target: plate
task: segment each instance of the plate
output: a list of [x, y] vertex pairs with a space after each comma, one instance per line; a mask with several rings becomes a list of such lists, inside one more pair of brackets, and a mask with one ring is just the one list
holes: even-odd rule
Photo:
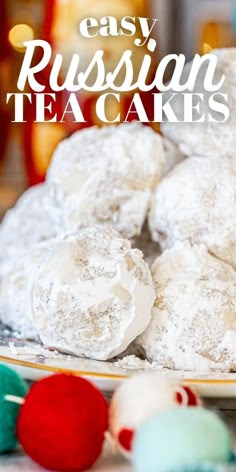
[[158, 370], [146, 361], [141, 361], [133, 356], [129, 357], [129, 362], [127, 366], [124, 361], [104, 362], [80, 358], [59, 353], [57, 351], [48, 349], [37, 343], [18, 339], [12, 336], [8, 330], [2, 330], [0, 333], [0, 362], [5, 364], [12, 368], [21, 375], [24, 379], [35, 381], [43, 378], [53, 373], [72, 373], [83, 377], [91, 381], [99, 388], [109, 396], [120, 383], [131, 375], [151, 369], [157, 371], [163, 375], [180, 379], [184, 383], [193, 386], [203, 398], [236, 398], [236, 373], [203, 373], [163, 370]]

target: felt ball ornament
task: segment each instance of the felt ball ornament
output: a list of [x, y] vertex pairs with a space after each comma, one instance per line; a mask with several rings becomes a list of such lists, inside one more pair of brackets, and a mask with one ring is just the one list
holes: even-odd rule
[[17, 373], [4, 365], [0, 365], [0, 453], [4, 453], [9, 452], [15, 449], [17, 445], [17, 439], [15, 431], [17, 419], [20, 407], [18, 396], [23, 399], [25, 396], [28, 390], [26, 383], [19, 377]]
[[133, 460], [135, 472], [152, 472], [155, 470], [162, 472], [190, 470], [199, 472], [204, 470], [213, 472], [215, 465], [227, 465], [231, 463], [232, 457], [231, 441], [229, 432], [223, 422], [211, 411], [201, 408], [177, 408], [161, 414], [156, 415], [143, 424], [137, 432], [134, 439]]
[[104, 435], [108, 425], [108, 414], [106, 401], [98, 389], [85, 379], [70, 375], [61, 374], [48, 377], [34, 384], [26, 397], [25, 402], [20, 411], [17, 424], [17, 433], [19, 440], [27, 455], [40, 465], [47, 469], [68, 472], [74, 471], [78, 472], [89, 469], [98, 458], [102, 450]]
[[140, 425], [150, 417], [157, 413], [163, 412], [177, 406], [200, 406], [201, 402], [198, 396], [190, 387], [180, 386], [178, 382], [172, 379], [169, 379], [156, 373], [152, 372], [134, 376], [123, 382], [118, 388], [113, 395], [109, 410], [109, 430], [113, 440], [118, 448], [125, 456], [129, 456], [132, 451], [132, 445], [135, 432]]

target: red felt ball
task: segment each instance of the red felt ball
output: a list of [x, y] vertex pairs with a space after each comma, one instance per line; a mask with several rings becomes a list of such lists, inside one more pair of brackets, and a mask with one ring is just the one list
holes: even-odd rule
[[76, 376], [60, 374], [48, 377], [34, 384], [26, 397], [25, 402], [20, 411], [17, 424], [17, 436], [27, 455], [40, 465], [48, 469], [66, 472], [74, 471], [78, 472], [89, 469], [98, 458], [102, 450], [105, 432], [108, 426], [108, 410], [106, 402], [99, 390], [86, 380]]

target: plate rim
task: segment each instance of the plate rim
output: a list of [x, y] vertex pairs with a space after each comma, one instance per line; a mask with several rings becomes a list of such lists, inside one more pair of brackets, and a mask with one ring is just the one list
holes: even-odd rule
[[[89, 371], [71, 369], [67, 369], [62, 367], [51, 366], [44, 364], [39, 364], [34, 362], [26, 361], [10, 357], [0, 355], [0, 362], [36, 369], [49, 372], [60, 373], [66, 373], [86, 377], [119, 381], [125, 380], [129, 378], [129, 374], [112, 374]], [[215, 386], [214, 385], [220, 386], [229, 385], [236, 385], [236, 379], [224, 379], [190, 378], [183, 378], [182, 380], [183, 384], [199, 385], [203, 384]]]
[[40, 370], [53, 372], [58, 373], [66, 373], [75, 375], [80, 376], [89, 376], [102, 379], [117, 380], [124, 380], [128, 378], [128, 375], [110, 374], [89, 371], [70, 369], [62, 368], [64, 367], [49, 366], [45, 364], [39, 364], [34, 362], [26, 361], [10, 357], [0, 355], [0, 362], [3, 362], [20, 366], [32, 368]]

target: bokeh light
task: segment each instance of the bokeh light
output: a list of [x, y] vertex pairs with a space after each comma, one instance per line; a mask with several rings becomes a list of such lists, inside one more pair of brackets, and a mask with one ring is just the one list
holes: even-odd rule
[[32, 28], [29, 25], [25, 24], [18, 24], [13, 27], [9, 32], [8, 39], [14, 49], [20, 52], [24, 52], [25, 51], [25, 47], [23, 43], [26, 41], [29, 41], [34, 39], [34, 32]]

